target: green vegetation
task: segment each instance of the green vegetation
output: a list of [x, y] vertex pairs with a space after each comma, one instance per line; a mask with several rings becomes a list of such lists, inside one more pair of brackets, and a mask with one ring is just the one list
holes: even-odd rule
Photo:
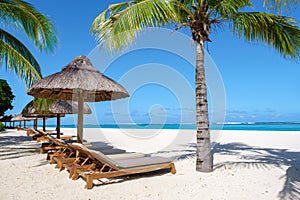
[[6, 80], [0, 79], [0, 116], [3, 116], [6, 110], [7, 111], [9, 109], [13, 109], [13, 107], [12, 102], [15, 96], [13, 94], [10, 87], [7, 82]]
[[32, 54], [23, 43], [1, 27], [4, 27], [18, 31], [24, 32], [26, 35], [41, 52], [44, 51], [49, 52], [53, 51], [57, 44], [58, 40], [55, 33], [55, 29], [53, 24], [33, 6], [21, 0], [0, 0], [0, 21], [1, 25], [0, 30], [0, 65], [4, 64], [6, 69], [15, 71], [16, 75], [20, 78], [24, 79], [26, 84], [28, 87], [37, 80], [39, 80], [42, 76], [40, 66]]
[[[213, 165], [211, 152], [207, 97], [204, 63], [204, 44], [211, 41], [209, 37], [213, 28], [217, 27], [221, 24], [228, 27], [237, 37], [251, 42], [258, 42], [265, 43], [279, 52], [284, 58], [299, 59], [300, 41], [300, 31], [295, 20], [290, 17], [277, 15], [270, 13], [253, 11], [253, 7], [250, 0], [133, 0], [111, 5], [96, 17], [92, 25], [91, 29], [100, 44], [104, 44], [113, 50], [120, 50], [126, 47], [136, 39], [138, 32], [148, 27], [155, 27], [164, 26], [168, 24], [175, 24], [174, 29], [189, 28], [196, 46], [196, 106], [197, 146], [197, 156], [196, 167], [197, 171], [204, 171], [209, 172], [213, 170]], [[280, 11], [289, 4], [297, 4], [300, 0], [267, 0], [260, 2], [267, 6], [266, 11], [272, 8], [276, 11]]]
[[4, 125], [1, 121], [0, 124], [0, 131], [4, 130]]

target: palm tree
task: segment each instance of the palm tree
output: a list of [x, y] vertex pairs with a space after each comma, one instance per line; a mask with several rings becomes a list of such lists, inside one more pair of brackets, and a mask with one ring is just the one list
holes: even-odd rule
[[[263, 12], [250, 12], [249, 9], [252, 5], [250, 0], [134, 0], [130, 1], [111, 5], [96, 17], [92, 25], [91, 29], [100, 44], [104, 44], [108, 46], [113, 50], [120, 50], [132, 42], [137, 36], [138, 32], [148, 27], [164, 26], [168, 24], [176, 24], [176, 30], [186, 27], [190, 28], [196, 47], [196, 121], [197, 132], [196, 171], [209, 172], [213, 170], [213, 164], [211, 152], [206, 85], [204, 63], [204, 44], [210, 41], [211, 28], [221, 23], [227, 23], [232, 32], [239, 38], [250, 41], [266, 43], [278, 51], [283, 57], [288, 58], [297, 59], [299, 55], [300, 45], [300, 31], [296, 25], [296, 21], [292, 18]], [[276, 8], [282, 8], [289, 0], [269, 0], [268, 5], [276, 6]], [[298, 0], [291, 0], [294, 4]]]
[[40, 66], [37, 61], [27, 47], [15, 37], [7, 31], [1, 27], [12, 28], [25, 33], [26, 35], [40, 51], [44, 51], [49, 52], [53, 51], [57, 44], [58, 40], [55, 33], [54, 25], [43, 15], [31, 5], [21, 0], [0, 0], [0, 65], [4, 65], [7, 69], [14, 70], [17, 76], [24, 79], [26, 84], [28, 87], [37, 80], [42, 77]]

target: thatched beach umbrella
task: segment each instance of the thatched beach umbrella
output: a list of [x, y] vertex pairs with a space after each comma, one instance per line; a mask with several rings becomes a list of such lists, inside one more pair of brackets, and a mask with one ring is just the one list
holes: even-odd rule
[[21, 127], [21, 123], [23, 120], [24, 124], [24, 129], [26, 125], [25, 124], [26, 121], [30, 121], [36, 119], [34, 118], [30, 118], [22, 116], [22, 114], [18, 114], [18, 115], [13, 116], [11, 120], [12, 121], [16, 122], [20, 122], [19, 126]]
[[[57, 134], [57, 138], [60, 138], [60, 117], [64, 116], [64, 114], [77, 114], [78, 112], [78, 103], [64, 100], [57, 100], [53, 102], [48, 106], [47, 110], [42, 111], [42, 112], [38, 110], [38, 108], [34, 105], [34, 101], [29, 102], [24, 108], [23, 107], [22, 114], [23, 116], [27, 116], [42, 117], [43, 119], [43, 129], [45, 132], [45, 119], [48, 118], [53, 117], [57, 117], [57, 129], [56, 127]], [[84, 114], [91, 114], [92, 112], [90, 108], [87, 104], [84, 104], [83, 111]]]
[[11, 122], [11, 120], [13, 116], [11, 115], [7, 116], [3, 116], [1, 119], [1, 122], [4, 122], [5, 124], [5, 128], [7, 125], [6, 124], [7, 122]]
[[119, 84], [104, 75], [94, 67], [88, 58], [84, 56], [80, 56], [75, 58], [72, 62], [63, 68], [61, 72], [56, 73], [38, 81], [27, 91], [27, 94], [40, 98], [57, 99], [70, 100], [74, 101], [78, 101], [78, 114], [77, 137], [78, 142], [82, 143], [83, 129], [83, 105], [84, 101], [91, 102], [97, 102], [101, 101], [114, 100], [122, 98], [129, 97], [128, 92]]

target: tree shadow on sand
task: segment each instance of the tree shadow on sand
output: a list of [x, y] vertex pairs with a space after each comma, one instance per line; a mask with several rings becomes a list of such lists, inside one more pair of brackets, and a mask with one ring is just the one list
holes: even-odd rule
[[[288, 167], [285, 176], [280, 178], [285, 178], [285, 182], [282, 190], [279, 192], [278, 197], [281, 199], [300, 199], [300, 151], [289, 151], [286, 149], [262, 148], [258, 147], [253, 147], [240, 143], [230, 143], [228, 144], [218, 144], [214, 145], [213, 152], [214, 155], [218, 154], [221, 155], [230, 155], [239, 156], [241, 159], [241, 161], [229, 161], [218, 163], [214, 166], [215, 170], [224, 166], [238, 167], [255, 168], [266, 168], [277, 167], [282, 168], [283, 165]], [[246, 154], [243, 152], [248, 152]]]
[[32, 140], [32, 137], [24, 136], [4, 136], [0, 138], [0, 160], [4, 160], [18, 158], [33, 155], [33, 153], [37, 153], [38, 151], [39, 144]]

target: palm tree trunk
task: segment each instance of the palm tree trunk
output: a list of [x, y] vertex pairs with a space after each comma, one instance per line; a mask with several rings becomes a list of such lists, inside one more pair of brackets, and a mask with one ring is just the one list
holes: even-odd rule
[[196, 119], [197, 137], [197, 141], [196, 158], [197, 156], [196, 165], [196, 171], [205, 172], [211, 172], [213, 169], [213, 162], [211, 153], [210, 134], [208, 114], [208, 110], [207, 95], [205, 75], [204, 62], [204, 43], [205, 42], [201, 41], [196, 43]]

